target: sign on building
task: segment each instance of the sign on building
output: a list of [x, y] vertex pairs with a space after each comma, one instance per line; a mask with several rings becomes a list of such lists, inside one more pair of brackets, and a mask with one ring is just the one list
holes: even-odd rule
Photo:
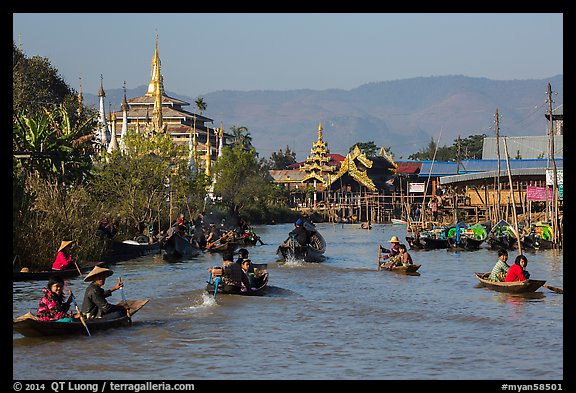
[[413, 182], [409, 183], [409, 193], [424, 193], [425, 187], [425, 183], [411, 183]]
[[[552, 184], [553, 186], [553, 172], [555, 172], [551, 169], [546, 169], [546, 184], [551, 186]], [[563, 169], [557, 169], [556, 171], [557, 185], [562, 185], [563, 183]]]
[[[527, 199], [533, 201], [545, 201], [546, 195], [546, 187], [531, 186], [527, 186]], [[563, 186], [559, 184], [558, 189], [558, 193], [559, 199], [563, 199]], [[548, 199], [550, 202], [553, 198], [552, 197], [553, 188], [548, 186]]]

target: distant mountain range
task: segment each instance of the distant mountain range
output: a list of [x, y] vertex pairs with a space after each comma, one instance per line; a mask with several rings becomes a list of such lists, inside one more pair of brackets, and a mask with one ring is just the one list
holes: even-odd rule
[[[440, 138], [440, 146], [451, 146], [458, 135], [462, 138], [478, 134], [495, 135], [495, 113], [497, 108], [500, 116], [499, 128], [501, 136], [520, 136], [545, 135], [547, 124], [545, 116], [548, 109], [546, 90], [550, 81], [553, 93], [553, 108], [563, 104], [563, 75], [537, 80], [499, 80], [453, 75], [414, 78], [365, 84], [350, 90], [335, 89], [321, 90], [306, 89], [282, 91], [266, 90], [244, 91], [216, 91], [201, 96], [207, 105], [204, 115], [214, 120], [214, 126], [223, 125], [227, 132], [231, 126], [246, 126], [260, 157], [269, 158], [272, 152], [288, 147], [297, 154], [296, 159], [302, 162], [310, 153], [312, 143], [316, 141], [319, 122], [323, 123], [323, 137], [331, 153], [346, 155], [353, 143], [373, 141], [379, 147], [390, 147], [396, 159], [407, 159], [409, 155], [425, 149], [432, 138], [436, 141]], [[106, 89], [105, 109], [119, 110], [123, 94], [123, 88]], [[194, 102], [199, 97], [190, 97], [170, 91], [170, 86], [164, 86], [168, 95], [190, 103], [189, 111], [198, 113]], [[145, 94], [148, 85], [126, 90], [127, 99]], [[98, 96], [83, 92], [85, 103], [98, 108]]]

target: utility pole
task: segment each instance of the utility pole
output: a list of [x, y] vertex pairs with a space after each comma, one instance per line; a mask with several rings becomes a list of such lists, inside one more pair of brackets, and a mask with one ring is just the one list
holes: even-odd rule
[[[548, 101], [549, 123], [549, 162], [551, 159], [553, 172], [553, 181], [552, 196], [553, 200], [552, 207], [552, 211], [550, 216], [552, 220], [553, 239], [555, 245], [558, 245], [559, 234], [558, 233], [558, 199], [557, 192], [558, 188], [557, 181], [557, 170], [555, 162], [554, 141], [553, 116], [552, 109], [552, 94], [550, 81], [548, 83], [548, 87], [547, 91]], [[546, 184], [546, 201], [548, 205], [548, 192], [547, 181]], [[548, 209], [546, 209], [547, 215], [548, 213]]]
[[499, 118], [498, 109], [496, 109], [496, 113], [495, 115], [496, 119], [495, 124], [496, 142], [497, 158], [497, 175], [495, 181], [495, 189], [497, 198], [496, 209], [496, 222], [499, 222], [501, 218], [500, 207], [500, 196], [501, 192], [500, 179], [500, 160], [499, 137]]

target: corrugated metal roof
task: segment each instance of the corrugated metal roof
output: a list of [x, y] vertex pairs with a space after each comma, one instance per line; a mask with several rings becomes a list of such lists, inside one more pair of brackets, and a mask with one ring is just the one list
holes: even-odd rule
[[455, 175], [457, 174], [457, 162], [441, 162], [429, 160], [426, 161], [422, 161], [422, 165], [420, 170], [419, 177], [428, 177], [429, 175], [432, 177]]
[[[488, 160], [482, 159], [484, 160], [463, 160], [460, 164], [460, 169], [458, 173], [462, 174], [464, 173], [489, 171], [498, 169], [498, 159]], [[527, 168], [541, 168], [552, 167], [552, 162], [544, 158], [545, 159], [523, 159], [519, 160], [513, 159], [509, 160], [510, 169]], [[500, 159], [500, 170], [506, 170], [506, 159]], [[557, 167], [563, 167], [563, 158], [556, 158], [555, 161]]]
[[[441, 177], [440, 179], [440, 184], [452, 184], [462, 182], [470, 182], [475, 180], [494, 179], [497, 175], [497, 171], [487, 171], [483, 172], [472, 173]], [[546, 174], [546, 168], [522, 168], [512, 169], [511, 167], [510, 174], [512, 177], [517, 176], [540, 176], [544, 177]], [[500, 173], [500, 178], [507, 179], [509, 174], [505, 166], [504, 168]]]
[[420, 161], [396, 161], [397, 166], [397, 170], [396, 172], [401, 175], [409, 175], [416, 174], [420, 171], [422, 164]]
[[305, 172], [298, 170], [269, 170], [269, 173], [275, 181], [280, 182], [299, 182], [303, 179], [306, 174]]
[[[509, 157], [512, 158], [519, 156], [523, 159], [531, 159], [544, 157], [548, 157], [548, 152], [549, 136], [545, 135], [539, 136], [529, 136], [505, 137]], [[483, 141], [482, 159], [487, 160], [492, 159], [497, 160], [498, 158], [496, 143], [496, 137], [486, 137]], [[563, 157], [563, 135], [554, 135], [554, 157]], [[500, 137], [499, 143], [500, 157], [504, 157], [504, 152], [503, 137]]]

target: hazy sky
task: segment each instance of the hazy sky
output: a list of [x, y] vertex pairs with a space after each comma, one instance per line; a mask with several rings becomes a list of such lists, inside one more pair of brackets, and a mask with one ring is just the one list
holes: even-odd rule
[[83, 92], [97, 94], [102, 73], [105, 89], [121, 88], [125, 80], [128, 89], [147, 84], [150, 80], [150, 65], [157, 33], [165, 90], [192, 97], [220, 90], [352, 89], [365, 83], [425, 76], [461, 75], [494, 79], [542, 79], [563, 73], [563, 15], [559, 13], [449, 13], [445, 14], [413, 13], [188, 13], [170, 14], [120, 13], [13, 13], [13, 40], [28, 56], [45, 56], [70, 86], [78, 90], [81, 77]]

